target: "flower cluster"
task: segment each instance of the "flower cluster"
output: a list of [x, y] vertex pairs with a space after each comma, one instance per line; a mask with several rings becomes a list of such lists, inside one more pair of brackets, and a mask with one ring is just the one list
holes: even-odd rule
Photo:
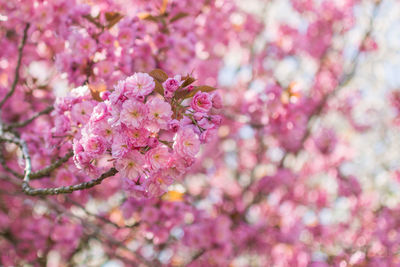
[[126, 180], [127, 187], [137, 196], [152, 197], [160, 196], [174, 180], [180, 177], [195, 162], [196, 156], [199, 152], [201, 143], [205, 143], [215, 135], [217, 128], [221, 122], [221, 117], [214, 114], [214, 110], [221, 108], [221, 97], [215, 92], [210, 92], [216, 88], [205, 86], [194, 86], [190, 84], [195, 81], [191, 76], [182, 77], [178, 75], [170, 79], [162, 70], [155, 70], [150, 73], [136, 73], [119, 82], [112, 92], [104, 91], [98, 94], [90, 90], [90, 86], [82, 86], [74, 89], [67, 98], [58, 98], [55, 113], [56, 125], [53, 129], [53, 135], [58, 136], [68, 134], [73, 140], [74, 162], [78, 168], [91, 175], [98, 175], [110, 165], [103, 162], [112, 162], [113, 166], [119, 171], [121, 177]]

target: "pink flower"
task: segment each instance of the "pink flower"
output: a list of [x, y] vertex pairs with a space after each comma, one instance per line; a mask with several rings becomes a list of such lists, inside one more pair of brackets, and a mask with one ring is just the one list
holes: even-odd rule
[[107, 144], [111, 144], [113, 138], [113, 134], [116, 129], [112, 127], [111, 126], [107, 121], [108, 120], [101, 120], [97, 122], [91, 121], [90, 123], [91, 133], [103, 137], [107, 142]]
[[74, 140], [73, 145], [73, 150], [74, 154], [73, 159], [75, 164], [77, 168], [82, 169], [83, 169], [90, 164], [91, 157], [85, 152], [83, 147], [79, 142], [78, 140]]
[[222, 120], [222, 116], [218, 115], [212, 115], [211, 118], [211, 122], [218, 126], [221, 124]]
[[198, 125], [202, 128], [204, 129], [208, 129], [214, 127], [214, 125], [212, 124], [208, 118], [205, 117], [203, 118], [202, 119], [198, 121]]
[[208, 112], [212, 107], [212, 102], [210, 94], [209, 94], [205, 92], [200, 92], [200, 91], [196, 93], [191, 102], [190, 105], [192, 109], [198, 112]]
[[70, 126], [70, 121], [68, 117], [64, 115], [58, 115], [60, 116], [56, 116], [54, 121], [55, 125], [53, 129], [53, 134], [55, 134], [57, 136], [62, 136], [66, 134], [70, 129], [71, 125]]
[[145, 119], [148, 112], [147, 106], [146, 105], [142, 103], [132, 99], [133, 100], [128, 100], [123, 103], [121, 112], [120, 117], [121, 122], [125, 124], [126, 126], [134, 128], [139, 128], [142, 124]]
[[147, 145], [152, 148], [156, 147], [159, 143], [158, 139], [154, 137], [150, 137], [148, 140]]
[[131, 46], [134, 41], [134, 34], [133, 30], [129, 27], [124, 27], [119, 30], [118, 38], [118, 42], [124, 47], [128, 47]]
[[128, 142], [127, 138], [125, 135], [117, 134], [116, 135], [113, 139], [112, 148], [111, 146], [112, 152], [112, 156], [115, 158], [121, 158], [125, 156], [129, 151]]
[[145, 104], [148, 105], [149, 110], [147, 118], [148, 118], [147, 128], [151, 131], [156, 132], [161, 128], [162, 129], [166, 129], [168, 123], [171, 119], [172, 114], [171, 107], [169, 104], [157, 97], [153, 97]]
[[90, 37], [87, 37], [82, 40], [80, 40], [79, 45], [80, 53], [83, 55], [88, 56], [95, 52], [97, 48], [96, 46], [96, 42]]
[[154, 82], [153, 78], [146, 73], [135, 73], [135, 74], [127, 78], [125, 83], [126, 95], [135, 97], [140, 96], [146, 96], [152, 92], [154, 90], [155, 86], [155, 82]]
[[149, 138], [150, 133], [145, 129], [144, 128], [140, 128], [138, 129], [134, 129], [127, 131], [127, 133], [129, 136], [129, 143], [135, 147], [142, 147], [146, 146]]
[[113, 72], [114, 70], [114, 63], [110, 61], [105, 60], [95, 64], [96, 71], [98, 76], [105, 78], [109, 77]]
[[89, 120], [94, 106], [93, 102], [89, 101], [83, 101], [83, 102], [76, 104], [72, 107], [71, 113], [71, 117], [72, 121], [78, 124], [82, 124], [82, 125], [86, 124]]
[[179, 154], [183, 155], [187, 155], [193, 157], [199, 152], [200, 146], [200, 142], [198, 137], [199, 136], [195, 134], [193, 130], [187, 127], [186, 128], [180, 129], [176, 135], [174, 144], [173, 148]]
[[171, 92], [175, 92], [179, 87], [181, 83], [180, 81], [180, 77], [176, 77], [179, 79], [171, 78], [169, 78], [162, 84], [165, 90]]
[[167, 166], [168, 162], [171, 157], [171, 155], [169, 152], [167, 147], [163, 145], [162, 145], [155, 148], [151, 149], [145, 154], [147, 163], [153, 170], [157, 170], [161, 168], [165, 168]]
[[174, 120], [169, 121], [168, 126], [168, 130], [170, 130], [176, 133], [179, 129], [180, 128], [180, 124], [178, 120], [174, 119]]
[[152, 206], [145, 206], [142, 211], [141, 213], [142, 217], [143, 220], [147, 222], [152, 223], [156, 222], [159, 218], [159, 210]]
[[221, 95], [217, 92], [213, 92], [211, 95], [212, 101], [212, 106], [217, 109], [219, 109], [223, 107]]
[[66, 169], [62, 169], [58, 170], [56, 175], [55, 182], [58, 184], [68, 186], [66, 185], [71, 185], [77, 182], [76, 176], [70, 171]]
[[114, 39], [113, 35], [110, 34], [109, 31], [106, 31], [100, 35], [99, 40], [101, 44], [105, 47], [112, 47], [114, 43]]
[[213, 137], [218, 136], [216, 135], [217, 131], [215, 128], [210, 128], [212, 129], [208, 129], [201, 133], [200, 137], [200, 141], [204, 143], [207, 143], [211, 141]]
[[92, 155], [98, 155], [103, 154], [106, 148], [106, 141], [102, 136], [90, 135], [88, 136], [83, 136], [83, 137], [81, 141], [86, 153], [87, 152], [90, 153]]
[[134, 151], [131, 151], [127, 154], [121, 159], [117, 159], [115, 167], [120, 172], [121, 176], [133, 179], [135, 178], [143, 172], [143, 166], [145, 162], [144, 157], [141, 153], [136, 150], [132, 150]]
[[93, 110], [93, 112], [91, 115], [90, 121], [97, 122], [105, 118], [108, 113], [107, 109], [107, 105], [103, 102], [101, 102], [97, 104]]

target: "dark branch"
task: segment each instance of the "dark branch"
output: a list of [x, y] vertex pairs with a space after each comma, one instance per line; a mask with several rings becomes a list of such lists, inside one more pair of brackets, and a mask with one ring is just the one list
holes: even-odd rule
[[55, 108], [52, 106], [50, 106], [45, 109], [37, 113], [30, 118], [24, 121], [15, 123], [9, 125], [4, 127], [5, 129], [3, 130], [8, 131], [15, 128], [20, 128], [25, 126], [29, 124], [37, 118], [42, 115], [49, 114]]
[[26, 43], [28, 28], [29, 30], [30, 25], [31, 24], [27, 23], [24, 29], [23, 36], [20, 44], [18, 48], [18, 58], [16, 67], [15, 71], [15, 75], [14, 80], [12, 84], [11, 89], [0, 103], [0, 108], [2, 108], [2, 107], [5, 103], [13, 94], [14, 93], [19, 80], [19, 72], [21, 64], [22, 59], [23, 49]]

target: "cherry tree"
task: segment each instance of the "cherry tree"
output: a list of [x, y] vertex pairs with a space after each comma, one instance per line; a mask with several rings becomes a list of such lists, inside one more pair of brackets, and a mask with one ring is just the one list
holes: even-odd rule
[[[390, 50], [381, 39], [385, 31], [381, 16], [385, 12], [398, 19], [398, 2], [387, 0], [314, 1], [310, 0], [273, 1], [195, 0], [13, 1], [0, 3], [0, 112], [0, 249], [0, 263], [5, 266], [166, 266], [393, 266], [400, 264], [400, 236], [398, 232], [398, 198], [388, 196], [398, 193], [396, 153], [387, 158], [356, 143], [374, 134], [392, 144], [397, 144], [384, 134], [397, 133], [400, 98], [396, 88], [383, 82], [386, 92], [377, 96], [385, 105], [370, 105], [367, 93], [372, 85], [364, 82], [373, 77], [365, 71], [380, 54], [387, 63]], [[366, 178], [387, 176], [389, 193]], [[373, 168], [357, 163], [372, 152]]]

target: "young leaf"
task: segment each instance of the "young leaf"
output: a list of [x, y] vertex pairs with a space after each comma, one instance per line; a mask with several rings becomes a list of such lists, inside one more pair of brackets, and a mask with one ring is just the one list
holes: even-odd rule
[[170, 19], [171, 24], [172, 23], [181, 19], [189, 15], [189, 14], [184, 12], [180, 12], [178, 13]]
[[104, 100], [100, 97], [100, 93], [106, 91], [106, 87], [105, 84], [88, 84], [88, 86], [89, 88], [93, 99], [99, 102], [101, 102]]
[[156, 80], [160, 82], [161, 83], [162, 83], [168, 79], [168, 76], [163, 70], [159, 69], [155, 69], [153, 70], [148, 74], [151, 76]]
[[204, 86], [199, 86], [195, 88], [199, 90], [199, 91], [206, 92], [211, 92], [217, 89], [218, 88], [210, 87], [212, 86], [208, 86], [202, 85]]
[[83, 18], [87, 19], [88, 21], [92, 23], [97, 27], [101, 29], [103, 28], [103, 26], [98, 20], [98, 18], [95, 18], [90, 15], [83, 15]]
[[166, 11], [168, 3], [168, 0], [163, 0], [162, 6], [160, 8], [160, 14], [164, 14]]
[[108, 23], [107, 28], [109, 29], [111, 28], [122, 19], [123, 16], [120, 13], [116, 12], [106, 12], [105, 15], [105, 17]]
[[143, 20], [145, 20], [152, 21], [157, 23], [159, 21], [159, 17], [154, 16], [148, 13], [143, 13], [145, 14], [139, 14], [138, 17]]
[[184, 81], [181, 86], [183, 88], [184, 88], [196, 81], [196, 79], [188, 75], [189, 76], [184, 77]]
[[155, 91], [161, 95], [164, 96], [164, 89], [161, 83], [156, 79], [154, 79], [155, 84], [155, 88], [154, 91]]

